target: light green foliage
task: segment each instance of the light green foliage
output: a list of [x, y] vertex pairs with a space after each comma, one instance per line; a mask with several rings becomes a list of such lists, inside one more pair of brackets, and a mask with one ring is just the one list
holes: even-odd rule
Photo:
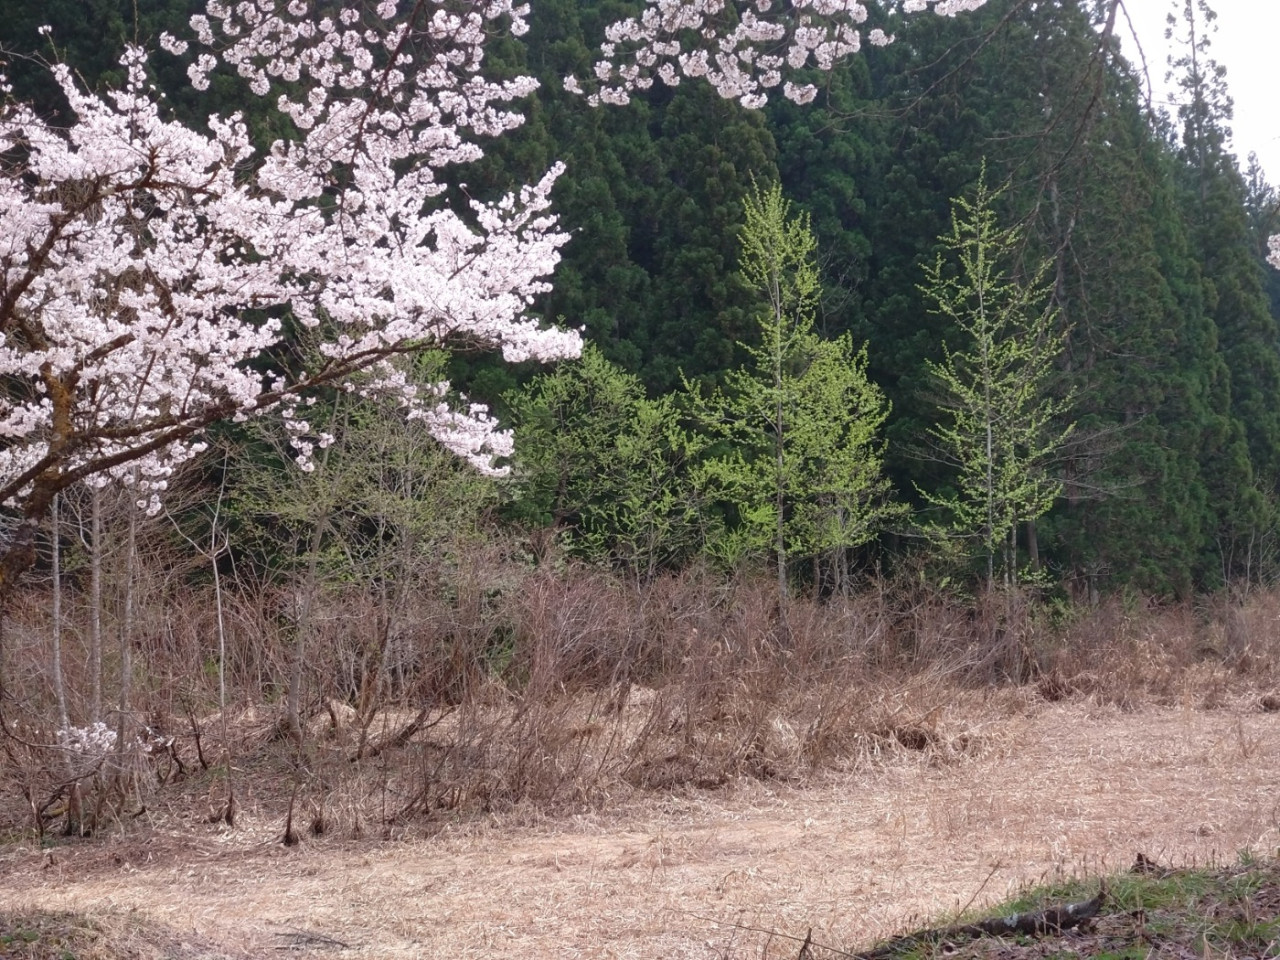
[[813, 330], [819, 290], [815, 240], [806, 217], [791, 217], [779, 185], [763, 190], [757, 187], [746, 200], [740, 271], [759, 299], [759, 344], [743, 344], [753, 363], [727, 373], [723, 388], [695, 401], [708, 430], [725, 442], [728, 450], [708, 463], [708, 473], [733, 514], [712, 550], [723, 561], [731, 563], [772, 551], [781, 595], [785, 594], [791, 557], [827, 558], [834, 584], [842, 589], [848, 586], [846, 550], [866, 543], [896, 509], [887, 503], [888, 483], [881, 475], [884, 448], [877, 435], [890, 410], [880, 390], [866, 378], [866, 349], [856, 350], [848, 333], [833, 341], [821, 339]]
[[996, 554], [1002, 554], [1005, 583], [1017, 582], [1016, 541], [1018, 524], [1039, 518], [1049, 510], [1063, 486], [1049, 469], [1073, 426], [1060, 424], [1071, 400], [1054, 398], [1049, 391], [1055, 363], [1063, 348], [1063, 334], [1055, 330], [1055, 311], [1046, 308], [1048, 260], [1037, 264], [1027, 277], [1014, 274], [1014, 259], [1023, 246], [1023, 232], [1017, 228], [1001, 228], [994, 207], [1000, 193], [987, 187], [984, 169], [972, 200], [961, 197], [954, 201], [951, 231], [940, 238], [942, 250], [926, 271], [926, 283], [920, 288], [933, 310], [954, 324], [963, 338], [963, 346], [944, 345], [944, 360], [927, 364], [940, 392], [944, 420], [930, 431], [940, 458], [955, 469], [955, 489], [921, 493], [928, 502], [944, 510], [946, 519], [938, 534], [975, 542], [986, 554], [988, 580], [994, 579]]
[[[243, 449], [235, 468], [235, 515], [239, 525], [238, 541], [293, 572], [303, 569], [314, 559], [325, 581], [384, 584], [417, 576], [469, 536], [480, 537], [484, 512], [499, 500], [499, 486], [493, 479], [481, 475], [439, 446], [421, 421], [406, 420], [389, 405], [340, 394], [328, 405], [318, 405], [308, 419], [314, 432], [332, 434], [333, 444], [314, 453], [314, 469], [305, 473], [286, 461], [293, 455], [281, 427], [269, 420], [255, 422], [254, 438]], [[427, 354], [414, 359], [413, 380], [424, 385], [440, 381], [444, 355]]]
[[516, 419], [517, 476], [520, 502], [529, 517], [562, 528], [569, 552], [588, 561], [619, 566], [642, 582], [694, 554], [701, 547], [700, 471], [695, 464], [707, 441], [685, 430], [671, 396], [647, 400], [639, 379], [606, 360], [595, 346], [587, 345], [581, 358], [534, 379], [527, 387], [506, 397]]

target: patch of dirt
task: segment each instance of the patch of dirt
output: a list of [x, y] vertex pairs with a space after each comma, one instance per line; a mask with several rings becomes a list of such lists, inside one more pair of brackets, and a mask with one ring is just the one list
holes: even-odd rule
[[932, 752], [898, 751], [870, 770], [834, 775], [806, 786], [743, 779], [709, 792], [687, 789], [667, 798], [639, 800], [599, 813], [550, 820], [533, 813], [459, 822], [426, 839], [384, 842], [310, 839], [290, 850], [278, 845], [282, 824], [244, 814], [234, 829], [198, 823], [167, 830], [139, 825], [126, 837], [39, 850], [24, 845], [0, 851], [0, 909], [9, 915], [69, 911], [90, 917], [132, 915], [214, 951], [261, 957], [287, 946], [299, 956], [399, 958], [794, 958], [809, 927], [816, 942], [853, 950], [1006, 897], [1033, 882], [1126, 869], [1139, 849], [1166, 865], [1230, 863], [1242, 849], [1270, 855], [1280, 848], [1280, 719], [1251, 705], [1212, 711], [1149, 709], [1135, 714], [1063, 701], [983, 726], [992, 748], [937, 764]]

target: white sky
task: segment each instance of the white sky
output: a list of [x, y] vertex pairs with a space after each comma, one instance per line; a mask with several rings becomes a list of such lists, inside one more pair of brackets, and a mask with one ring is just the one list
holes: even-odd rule
[[[1217, 12], [1217, 33], [1211, 36], [1210, 56], [1227, 68], [1227, 84], [1234, 103], [1233, 144], [1243, 170], [1250, 152], [1256, 152], [1272, 184], [1280, 184], [1280, 108], [1272, 98], [1278, 52], [1276, 42], [1280, 34], [1280, 0], [1209, 0], [1211, 8]], [[1144, 51], [1157, 102], [1166, 99], [1164, 77], [1167, 70], [1168, 46], [1164, 36], [1166, 14], [1182, 10], [1184, 0], [1123, 0]], [[1128, 28], [1122, 17], [1117, 23], [1127, 55], [1136, 60]]]

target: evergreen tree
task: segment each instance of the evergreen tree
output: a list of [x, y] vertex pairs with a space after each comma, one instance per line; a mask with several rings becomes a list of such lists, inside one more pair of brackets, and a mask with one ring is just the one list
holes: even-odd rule
[[1016, 585], [1018, 577], [1018, 526], [1046, 513], [1063, 488], [1052, 472], [1053, 463], [1073, 429], [1059, 424], [1069, 402], [1053, 398], [1050, 385], [1064, 337], [1054, 329], [1054, 311], [1047, 306], [1049, 261], [1043, 261], [1030, 276], [1014, 277], [1014, 257], [1024, 243], [1023, 230], [998, 226], [994, 205], [1001, 192], [987, 187], [985, 171], [978, 180], [972, 199], [956, 198], [951, 231], [940, 239], [943, 250], [926, 272], [925, 297], [935, 311], [947, 317], [965, 335], [963, 346], [944, 345], [944, 360], [928, 364], [940, 390], [945, 420], [930, 431], [940, 457], [956, 469], [955, 490], [924, 492], [925, 499], [945, 512], [943, 535], [975, 541], [985, 554], [987, 583], [994, 582], [997, 556], [1001, 556], [1004, 584]]
[[734, 514], [723, 538], [712, 546], [723, 561], [734, 562], [752, 555], [771, 553], [781, 608], [785, 612], [791, 560], [802, 557], [826, 558], [828, 579], [840, 590], [848, 587], [847, 551], [866, 543], [895, 511], [887, 502], [888, 484], [882, 476], [883, 446], [877, 436], [890, 411], [880, 390], [866, 378], [866, 350], [855, 351], [849, 334], [829, 342], [812, 332], [819, 291], [815, 241], [807, 216], [791, 218], [779, 184], [764, 190], [757, 188], [747, 201], [740, 262], [743, 278], [758, 297], [759, 344], [745, 345], [752, 365], [728, 372], [724, 387], [696, 400], [701, 418], [729, 449], [708, 463], [708, 475]]
[[918, 388], [930, 363], [942, 362], [939, 345], [957, 334], [944, 317], [924, 315], [910, 291], [946, 218], [945, 200], [974, 179], [984, 154], [995, 179], [1009, 184], [997, 211], [1003, 222], [1028, 224], [1023, 263], [1052, 255], [1053, 300], [1066, 341], [1061, 373], [1063, 388], [1075, 387], [1077, 429], [1063, 451], [1064, 496], [1060, 505], [1027, 530], [1029, 550], [1093, 590], [1130, 583], [1159, 592], [1184, 592], [1220, 578], [1219, 539], [1237, 518], [1250, 516], [1257, 488], [1231, 405], [1233, 382], [1223, 358], [1175, 177], [1176, 159], [1142, 107], [1137, 78], [1118, 55], [1112, 5], [1032, 4], [993, 0], [952, 34], [940, 35], [935, 24], [915, 20], [897, 43], [866, 58], [874, 80], [898, 115], [867, 199], [866, 233], [872, 249], [859, 329], [875, 346], [872, 375], [884, 383], [896, 411], [889, 435], [893, 474], [902, 488], [939, 489], [944, 477], [936, 465], [905, 460], [903, 452], [928, 431], [932, 398]]
[[1272, 269], [1268, 262], [1270, 237], [1280, 232], [1280, 199], [1274, 186], [1269, 183], [1256, 154], [1250, 153], [1245, 174], [1245, 211], [1248, 219], [1252, 244], [1255, 258], [1263, 269], [1264, 285], [1273, 318], [1280, 315], [1280, 270]]
[[706, 444], [702, 438], [685, 430], [671, 395], [648, 401], [638, 378], [606, 360], [599, 349], [588, 344], [580, 361], [563, 364], [506, 397], [516, 422], [518, 507], [527, 520], [552, 526], [561, 533], [569, 553], [587, 561], [620, 568], [640, 583], [650, 581], [661, 571], [679, 566], [702, 547], [701, 483], [697, 460]]
[[1047, 525], [1064, 548], [1061, 558], [1070, 575], [1095, 596], [1102, 587], [1128, 583], [1152, 591], [1185, 594], [1217, 570], [1212, 558], [1214, 496], [1203, 458], [1206, 437], [1222, 437], [1224, 404], [1215, 391], [1223, 372], [1212, 325], [1204, 313], [1199, 273], [1172, 181], [1174, 165], [1170, 152], [1140, 108], [1137, 80], [1121, 61], [1101, 75], [1104, 104], [1073, 159], [1056, 172], [1051, 212], [1040, 228], [1057, 255], [1055, 299], [1069, 328], [1065, 371], [1077, 388], [1077, 440], [1069, 449], [1064, 507], [1048, 518]]
[[622, 8], [610, 3], [584, 5], [552, 0], [531, 19], [530, 33], [502, 50], [504, 62], [543, 81], [522, 128], [501, 140], [479, 166], [467, 171], [468, 190], [493, 191], [503, 184], [538, 176], [552, 159], [562, 159], [568, 168], [555, 187], [556, 211], [570, 235], [552, 290], [536, 304], [542, 314], [583, 326], [606, 357], [638, 375], [652, 396], [668, 392], [679, 385], [682, 373], [709, 382], [743, 359], [736, 343], [753, 336], [749, 294], [736, 273], [736, 235], [742, 224], [742, 200], [752, 176], [776, 178], [776, 147], [764, 115], [722, 98], [704, 84], [662, 87], [635, 96], [626, 108], [594, 109], [561, 88], [566, 73], [588, 74], [594, 57], [583, 38], [597, 36]]
[[1246, 184], [1226, 146], [1233, 106], [1226, 90], [1226, 70], [1209, 56], [1216, 16], [1206, 0], [1181, 0], [1183, 54], [1172, 61], [1184, 98], [1177, 111], [1182, 125], [1180, 179], [1194, 253], [1200, 265], [1204, 310], [1212, 322], [1223, 369], [1218, 381], [1216, 405], [1225, 422], [1208, 438], [1201, 458], [1214, 485], [1214, 537], [1225, 577], [1244, 574], [1233, 558], [1253, 568], [1251, 551], [1241, 545], [1255, 541], [1260, 531], [1273, 521], [1267, 506], [1280, 478], [1280, 334], [1264, 289], [1264, 267], [1258, 259], [1248, 217]]

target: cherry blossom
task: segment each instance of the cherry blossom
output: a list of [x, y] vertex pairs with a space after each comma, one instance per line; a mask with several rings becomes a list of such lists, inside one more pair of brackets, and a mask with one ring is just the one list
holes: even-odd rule
[[[813, 84], [784, 79], [784, 72], [811, 68], [826, 71], [861, 49], [870, 8], [875, 0], [645, 0], [648, 5], [640, 16], [613, 23], [607, 30], [594, 71], [594, 89], [586, 95], [592, 104], [625, 104], [633, 91], [649, 88], [655, 79], [674, 86], [683, 78], [705, 78], [723, 97], [735, 99], [751, 109], [765, 105], [771, 89], [780, 88], [786, 98], [801, 104], [813, 100], [817, 91]], [[878, 0], [878, 5], [890, 16], [933, 10], [936, 14], [949, 17], [981, 7], [986, 0]], [[865, 39], [874, 46], [885, 46], [894, 38], [880, 26], [866, 30]], [[566, 90], [585, 93], [578, 77], [565, 77]]]

